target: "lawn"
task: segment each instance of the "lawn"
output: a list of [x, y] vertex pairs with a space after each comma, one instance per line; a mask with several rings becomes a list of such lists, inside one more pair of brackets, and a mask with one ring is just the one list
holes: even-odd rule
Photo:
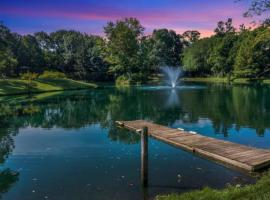
[[27, 80], [13, 79], [0, 80], [0, 95], [20, 94], [33, 93], [47, 92], [56, 91], [68, 90], [83, 89], [87, 89], [94, 88], [98, 87], [95, 84], [82, 82], [81, 81], [77, 81], [65, 78], [59, 78], [55, 79], [38, 79], [31, 82], [30, 87]]
[[[181, 80], [185, 82], [201, 82], [218, 83], [228, 83], [228, 78], [226, 77], [191, 77], [189, 78], [182, 78]], [[232, 81], [231, 82], [231, 83], [236, 84], [246, 84], [255, 83], [270, 84], [270, 79], [257, 79], [241, 78], [237, 78]]]
[[240, 185], [234, 186], [229, 186], [222, 190], [218, 190], [209, 188], [206, 188], [202, 190], [194, 191], [182, 194], [179, 195], [175, 194], [164, 196], [160, 196], [156, 197], [156, 200], [269, 200], [270, 198], [270, 173], [268, 173], [268, 174], [262, 177], [257, 183], [253, 185], [241, 186]]
[[188, 82], [211, 82], [222, 83], [226, 83], [228, 82], [228, 78], [224, 77], [226, 78], [222, 77], [194, 77], [190, 78], [182, 78], [181, 81]]

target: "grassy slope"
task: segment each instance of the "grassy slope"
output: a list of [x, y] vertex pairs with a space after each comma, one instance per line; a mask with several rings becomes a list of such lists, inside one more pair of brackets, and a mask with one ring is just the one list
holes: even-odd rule
[[[196, 77], [192, 78], [184, 78], [180, 79], [183, 81], [190, 82], [203, 82], [224, 83], [228, 83], [228, 79], [225, 77], [226, 78], [220, 77]], [[233, 83], [240, 84], [247, 84], [251, 83], [255, 81], [258, 81], [264, 84], [270, 84], [270, 79], [254, 79], [242, 78], [238, 78], [233, 81]]]
[[28, 89], [28, 85], [26, 80], [12, 79], [9, 79], [5, 80], [0, 80], [0, 95], [20, 94], [29, 93], [45, 92], [52, 91], [68, 90], [77, 89], [82, 89], [95, 88], [96, 86], [95, 84], [87, 83], [76, 81], [69, 79], [39, 79], [32, 82], [32, 85], [30, 89]]
[[270, 199], [270, 174], [266, 175], [260, 179], [257, 183], [253, 185], [249, 185], [242, 187], [233, 186], [229, 186], [226, 188], [222, 190], [217, 190], [209, 188], [206, 188], [202, 190], [185, 193], [180, 195], [174, 194], [166, 196], [159, 196], [155, 199], [158, 200], [266, 200]]
[[213, 77], [206, 77], [208, 78], [200, 77], [195, 77], [193, 78], [184, 78], [180, 79], [183, 81], [192, 82], [212, 82], [223, 83], [227, 83], [228, 81], [228, 79], [227, 78]]

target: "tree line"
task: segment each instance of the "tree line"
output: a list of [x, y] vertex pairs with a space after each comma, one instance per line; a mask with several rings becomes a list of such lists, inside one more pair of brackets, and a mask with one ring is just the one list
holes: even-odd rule
[[166, 29], [155, 29], [151, 35], [145, 35], [144, 28], [138, 20], [134, 18], [127, 18], [114, 22], [108, 22], [104, 29], [105, 37], [90, 35], [72, 30], [59, 30], [51, 33], [41, 32], [34, 33], [33, 35], [20, 35], [16, 33], [12, 33], [2, 22], [0, 25], [0, 73], [2, 77], [17, 77], [22, 73], [28, 71], [40, 73], [46, 70], [63, 72], [69, 77], [75, 79], [97, 81], [114, 80], [120, 77], [130, 81], [146, 81], [151, 75], [159, 72], [159, 68], [166, 65], [178, 67], [182, 68], [185, 75], [192, 76], [266, 77], [270, 75], [270, 30], [267, 21], [254, 29], [247, 28], [243, 25], [236, 29], [233, 25], [232, 19], [218, 22], [214, 35], [210, 37], [200, 39], [200, 32], [193, 30], [187, 31], [182, 34], [177, 34], [175, 31]]
[[182, 36], [171, 30], [164, 29], [154, 30], [152, 36], [145, 36], [143, 27], [137, 19], [133, 18], [127, 18], [114, 22], [109, 22], [104, 28], [105, 37], [95, 36], [72, 30], [60, 30], [52, 33], [38, 32], [31, 35], [20, 35], [12, 32], [2, 22], [0, 25], [0, 70], [2, 77], [17, 77], [21, 72], [30, 71], [39, 73], [45, 70], [59, 71], [63, 72], [72, 78], [86, 80], [112, 80], [118, 77], [123, 76], [130, 80], [146, 80], [148, 75], [156, 71], [158, 66], [165, 65], [180, 66], [182, 61], [181, 56], [186, 42], [183, 38], [189, 38], [192, 40], [199, 38], [200, 33], [196, 31], [188, 31]]
[[210, 75], [215, 76], [243, 77], [256, 78], [269, 76], [270, 70], [270, 30], [268, 24], [263, 24], [255, 29], [251, 30], [246, 28], [241, 24], [239, 32], [232, 25], [232, 20], [229, 18], [227, 22], [219, 22], [214, 36], [208, 38], [204, 38], [198, 41], [185, 50], [183, 54], [183, 62], [184, 70], [191, 75], [202, 76], [206, 76]]

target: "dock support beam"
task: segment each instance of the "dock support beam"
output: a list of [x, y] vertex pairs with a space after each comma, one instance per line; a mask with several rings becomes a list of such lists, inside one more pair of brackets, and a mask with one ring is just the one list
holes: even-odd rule
[[147, 187], [148, 185], [148, 128], [144, 126], [141, 132], [141, 182], [143, 187]]

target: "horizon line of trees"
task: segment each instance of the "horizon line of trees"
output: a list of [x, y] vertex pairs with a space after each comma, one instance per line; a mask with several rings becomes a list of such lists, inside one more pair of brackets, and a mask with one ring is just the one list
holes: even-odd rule
[[12, 33], [3, 23], [0, 23], [0, 75], [3, 77], [17, 77], [22, 73], [28, 71], [40, 73], [46, 70], [56, 71], [60, 71], [66, 74], [70, 78], [82, 80], [98, 81], [114, 80], [120, 77], [132, 81], [146, 81], [150, 75], [159, 71], [159, 67], [165, 65], [178, 67], [182, 66], [185, 75], [190, 76], [213, 76], [246, 77], [262, 77], [269, 76], [270, 72], [270, 33], [269, 24], [267, 21], [254, 29], [246, 28], [243, 24], [237, 29], [233, 26], [233, 22], [231, 18], [226, 21], [219, 21], [212, 37], [204, 38], [200, 38], [200, 32], [193, 30], [186, 31], [182, 34], [177, 34], [175, 31], [166, 29], [155, 29], [151, 35], [144, 35], [144, 28], [136, 18], [125, 18], [114, 22], [108, 22], [104, 29], [105, 37], [90, 35], [72, 30], [60, 30], [50, 33], [42, 32], [37, 32], [32, 35], [20, 35], [16, 33]]

